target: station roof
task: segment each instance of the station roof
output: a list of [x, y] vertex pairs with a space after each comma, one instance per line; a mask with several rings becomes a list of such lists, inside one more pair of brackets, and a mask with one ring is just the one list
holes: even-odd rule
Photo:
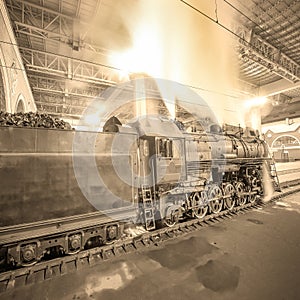
[[[51, 114], [71, 118], [78, 118], [84, 109], [92, 100], [96, 96], [107, 87], [115, 84], [119, 81], [115, 69], [107, 65], [107, 57], [111, 55], [111, 51], [117, 48], [126, 48], [130, 43], [130, 33], [124, 25], [119, 15], [112, 12], [120, 9], [120, 5], [125, 5], [124, 1], [100, 0], [5, 0], [23, 60], [38, 109], [46, 111]], [[241, 95], [246, 92], [251, 96], [268, 96], [272, 101], [275, 111], [280, 107], [280, 118], [291, 117], [289, 109], [281, 109], [293, 103], [293, 117], [300, 116], [300, 2], [296, 0], [222, 0], [215, 3], [226, 5], [233, 15], [234, 24], [226, 24], [227, 28], [237, 39], [236, 55], [238, 58], [239, 80], [241, 84]], [[125, 4], [132, 7], [137, 4], [138, 0], [128, 0]], [[272, 115], [263, 121], [268, 122], [273, 120]], [[275, 113], [274, 120], [278, 119]]]

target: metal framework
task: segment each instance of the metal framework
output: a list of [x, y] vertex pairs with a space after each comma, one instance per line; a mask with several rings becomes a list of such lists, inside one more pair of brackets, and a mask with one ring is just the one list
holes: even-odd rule
[[87, 39], [88, 29], [81, 33], [80, 28], [83, 26], [88, 28], [88, 23], [79, 19], [80, 1], [78, 1], [75, 17], [67, 15], [57, 11], [27, 1], [15, 0], [9, 0], [7, 5], [14, 20], [15, 28], [16, 33], [26, 35], [45, 40], [51, 40], [61, 42], [71, 46], [75, 50], [79, 51], [79, 48], [84, 48], [105, 56], [107, 55], [107, 50], [98, 46], [92, 41]]
[[[85, 57], [85, 52], [96, 56], [99, 62], [106, 62], [110, 52], [99, 44], [89, 33], [89, 29], [100, 8], [105, 10], [105, 3], [101, 0], [78, 1], [64, 0], [6, 0], [6, 4], [13, 22], [23, 60], [27, 71], [38, 108], [51, 111], [55, 114], [78, 116], [93, 98], [99, 95], [108, 86], [115, 85], [118, 80], [118, 74], [115, 70], [102, 64], [83, 60], [73, 57]], [[289, 84], [288, 91], [298, 87], [300, 80], [300, 68], [297, 57], [297, 44], [292, 43], [298, 36], [299, 21], [295, 17], [287, 18], [285, 12], [290, 13], [298, 9], [297, 0], [292, 1], [260, 1], [254, 0], [244, 4], [239, 1], [230, 0], [232, 8], [240, 8], [239, 18], [244, 20], [233, 26], [233, 30], [239, 38], [237, 48], [240, 59], [241, 76], [237, 90], [230, 93], [239, 97], [261, 95], [274, 95], [287, 90], [280, 87], [287, 79]], [[73, 58], [63, 55], [65, 49], [72, 52]], [[77, 82], [78, 84], [68, 84], [68, 82]]]
[[21, 53], [26, 67], [28, 71], [46, 73], [50, 75], [59, 76], [70, 79], [77, 79], [84, 82], [97, 83], [103, 84], [107, 86], [115, 85], [113, 84], [117, 83], [111, 79], [117, 74], [115, 70], [106, 66], [99, 64], [92, 63], [77, 59], [55, 54], [23, 47], [19, 47]]
[[300, 80], [300, 66], [281, 51], [264, 40], [252, 31], [240, 25], [239, 25], [234, 28], [235, 33], [240, 37], [239, 42], [238, 48], [238, 52], [243, 58], [247, 58], [261, 65], [279, 76], [288, 80], [294, 83]]
[[[53, 115], [66, 116], [76, 119], [79, 119], [82, 114], [84, 110], [91, 101], [92, 100], [82, 101], [81, 99], [77, 98], [61, 96], [62, 95], [49, 94], [39, 91], [34, 91], [33, 93], [35, 98], [37, 107], [40, 111], [44, 111]], [[99, 101], [103, 101], [100, 98]]]
[[[67, 97], [71, 96], [80, 98], [84, 103], [88, 100], [99, 96], [104, 89], [104, 86], [100, 86], [89, 84], [83, 84], [79, 82], [71, 80], [67, 81], [62, 79], [61, 81], [57, 78], [45, 77], [33, 74], [28, 76], [29, 77], [33, 91], [38, 92], [43, 92], [49, 94], [63, 95], [63, 96]], [[85, 106], [83, 103], [81, 106]]]
[[39, 110], [47, 112], [53, 115], [66, 116], [73, 118], [79, 119], [86, 107], [95, 99], [98, 101], [104, 101], [99, 96], [104, 88], [105, 87], [91, 84], [84, 84], [71, 80], [67, 80], [56, 78], [48, 78], [40, 76], [36, 74], [31, 74], [29, 77], [32, 87], [34, 96], [36, 100], [36, 104]]
[[[99, 47], [91, 41], [87, 42], [86, 37], [87, 31], [81, 33], [78, 28], [82, 25], [88, 24], [78, 18], [81, 2], [77, 2], [76, 17], [60, 13], [61, 9], [57, 11], [47, 8], [43, 6], [26, 1], [16, 0], [11, 0], [7, 3], [15, 20], [16, 32], [41, 39], [57, 41], [70, 45], [73, 49], [86, 48], [90, 50], [95, 51], [104, 55], [108, 55], [107, 50]], [[234, 29], [240, 37], [238, 50], [242, 57], [246, 57], [270, 70], [281, 77], [293, 82], [299, 81], [299, 65], [279, 50], [248, 29], [239, 25]]]
[[[58, 7], [54, 9], [46, 8], [43, 3], [39, 4], [21, 0], [10, 0], [6, 3], [14, 24], [16, 34], [22, 40], [21, 45], [28, 45], [28, 47], [19, 47], [26, 68], [38, 109], [49, 113], [53, 115], [66, 116], [73, 118], [79, 118], [83, 111], [95, 97], [97, 97], [106, 87], [116, 84], [112, 77], [116, 76], [116, 71], [103, 65], [56, 54], [56, 50], [63, 44], [70, 46], [73, 50], [78, 51], [82, 49], [90, 50], [107, 57], [105, 49], [97, 46], [91, 41], [87, 41], [87, 30], [82, 32], [82, 28], [88, 28], [86, 23], [79, 18], [82, 6], [81, 0], [77, 2], [77, 6], [73, 16], [62, 12], [62, 1], [57, 1]], [[94, 13], [98, 10], [101, 1], [97, 1], [97, 7], [92, 9]]]

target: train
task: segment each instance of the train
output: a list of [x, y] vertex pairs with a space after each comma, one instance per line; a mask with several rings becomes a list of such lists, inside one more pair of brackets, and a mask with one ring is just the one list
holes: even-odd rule
[[71, 255], [85, 249], [111, 243], [123, 237], [127, 227], [136, 224], [143, 226], [147, 232], [162, 226], [173, 226], [177, 223], [190, 218], [203, 219], [206, 214], [216, 214], [225, 209], [231, 210], [236, 206], [242, 206], [247, 203], [253, 203], [262, 197], [264, 193], [263, 179], [264, 165], [269, 162], [268, 149], [264, 140], [260, 138], [258, 132], [252, 129], [226, 125], [222, 127], [217, 124], [211, 124], [209, 130], [188, 132], [180, 122], [165, 117], [153, 116], [145, 116], [125, 125], [117, 117], [113, 116], [104, 124], [102, 132], [7, 126], [0, 127], [0, 174], [1, 180], [0, 265], [21, 267], [33, 265], [48, 256], [56, 254]]

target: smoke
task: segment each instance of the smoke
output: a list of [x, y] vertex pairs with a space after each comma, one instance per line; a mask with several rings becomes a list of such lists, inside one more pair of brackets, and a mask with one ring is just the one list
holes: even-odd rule
[[264, 195], [263, 202], [267, 202], [270, 201], [274, 193], [274, 188], [272, 180], [270, 175], [269, 168], [266, 162], [263, 166], [263, 185]]
[[245, 104], [241, 107], [241, 111], [246, 126], [256, 129], [261, 130], [261, 122], [262, 118], [268, 115], [271, 111], [273, 107], [272, 103], [268, 98], [264, 97], [254, 97], [256, 98], [246, 99], [243, 103]]
[[138, 14], [137, 0], [101, 0], [99, 5], [100, 5], [96, 15], [92, 20], [88, 20], [87, 25], [83, 28], [81, 28], [82, 36], [84, 40], [91, 41], [98, 46], [108, 50], [118, 50], [125, 49], [132, 46], [131, 28], [128, 25], [128, 17]]
[[[234, 78], [237, 76], [233, 60], [233, 41], [231, 36], [218, 25], [179, 1], [169, 0], [161, 1], [157, 0], [151, 1], [141, 0], [136, 2], [135, 8], [127, 7], [125, 12], [120, 5], [118, 8], [122, 22], [130, 36], [131, 40], [127, 47], [120, 47], [110, 58], [110, 64], [127, 72], [144, 72], [154, 77], [171, 80], [201, 88], [195, 90], [209, 105], [215, 112], [220, 122], [240, 123], [240, 118], [237, 112], [236, 99], [226, 96], [227, 91], [232, 90], [234, 83]], [[190, 1], [193, 5], [212, 18], [216, 18], [216, 7], [214, 1]], [[218, 18], [224, 22], [230, 20], [230, 12], [224, 7], [218, 7]]]

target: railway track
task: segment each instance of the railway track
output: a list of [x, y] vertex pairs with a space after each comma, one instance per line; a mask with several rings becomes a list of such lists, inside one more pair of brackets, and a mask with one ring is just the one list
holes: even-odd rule
[[93, 265], [109, 259], [135, 251], [139, 251], [150, 247], [154, 247], [165, 241], [185, 234], [223, 221], [224, 220], [233, 218], [240, 214], [244, 214], [256, 208], [262, 208], [271, 204], [277, 200], [290, 194], [295, 193], [300, 191], [300, 186], [298, 185], [284, 190], [284, 192], [276, 193], [269, 202], [248, 203], [243, 206], [235, 207], [231, 210], [225, 210], [213, 215], [206, 215], [202, 220], [194, 219], [177, 224], [173, 227], [166, 227], [150, 232], [146, 232], [137, 236], [124, 238], [112, 244], [85, 250], [77, 254], [70, 256], [65, 256], [46, 261], [42, 261], [33, 266], [16, 269], [0, 273], [0, 293], [14, 289], [21, 286], [33, 284], [72, 272], [77, 271], [85, 267]]

